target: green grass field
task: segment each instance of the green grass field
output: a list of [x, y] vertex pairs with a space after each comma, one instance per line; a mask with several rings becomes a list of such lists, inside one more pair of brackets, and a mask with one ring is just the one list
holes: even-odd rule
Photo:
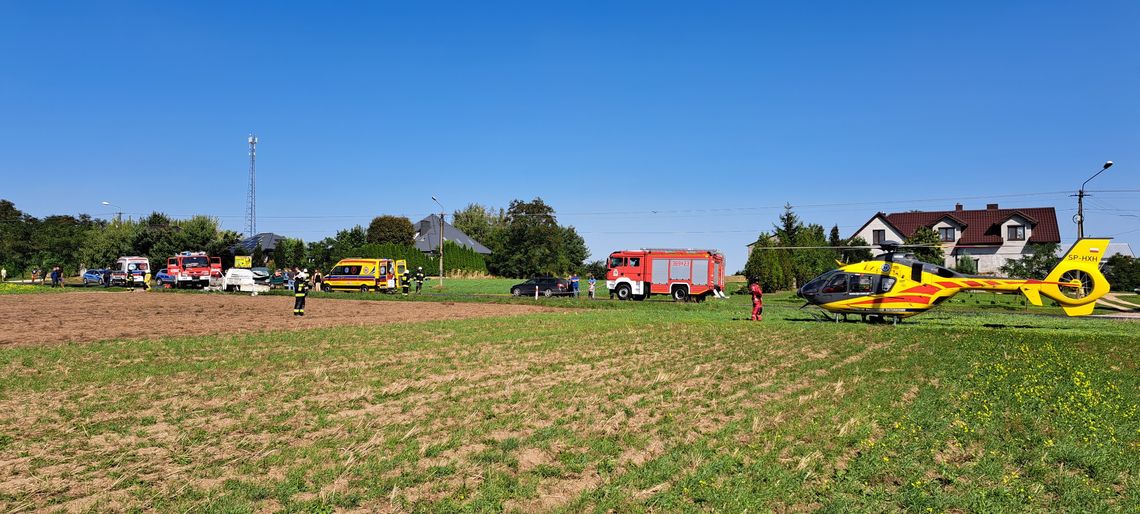
[[[810, 321], [794, 297], [770, 295], [762, 323], [747, 322], [748, 297], [699, 304], [547, 300], [550, 305], [593, 307], [519, 317], [227, 336], [10, 348], [0, 348], [0, 460], [8, 468], [0, 486], [0, 510], [133, 510], [240, 512], [270, 510], [322, 512], [340, 509], [415, 511], [858, 511], [1133, 511], [1140, 509], [1140, 393], [1140, 324], [1110, 320], [1065, 318], [966, 301], [895, 326]], [[456, 301], [460, 290], [482, 293], [501, 286], [447, 281]], [[383, 295], [340, 294], [345, 298], [402, 299]]]

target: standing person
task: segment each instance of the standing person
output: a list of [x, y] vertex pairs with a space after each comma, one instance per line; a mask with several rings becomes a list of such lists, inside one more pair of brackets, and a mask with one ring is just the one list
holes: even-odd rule
[[415, 289], [416, 295], [421, 293], [422, 286], [425, 279], [425, 274], [423, 270], [422, 266], [418, 266], [417, 271], [414, 278], [415, 278], [416, 285]]
[[753, 302], [753, 307], [751, 320], [756, 321], [762, 321], [762, 315], [763, 307], [762, 300], [763, 292], [759, 282], [753, 281], [750, 286]]
[[596, 279], [591, 275], [589, 275], [588, 282], [588, 299], [592, 300], [596, 299], [596, 295], [595, 291], [596, 285]]
[[305, 303], [307, 295], [308, 287], [305, 274], [303, 273], [298, 273], [294, 278], [294, 284], [293, 288], [295, 301], [294, 308], [294, 316], [304, 316]]
[[7, 272], [6, 268], [0, 268], [0, 282], [6, 282], [7, 280]]
[[313, 282], [314, 288], [318, 291], [322, 291], [323, 279], [322, 273], [318, 269], [314, 271]]
[[408, 296], [410, 287], [411, 275], [410, 273], [406, 268], [401, 276], [402, 288], [402, 292], [404, 296]]
[[108, 288], [111, 284], [112, 272], [110, 268], [105, 268], [103, 271], [103, 287]]
[[576, 272], [571, 274], [570, 280], [572, 293], [574, 298], [578, 298], [580, 295], [580, 278]]
[[55, 287], [61, 287], [61, 273], [60, 268], [57, 266], [53, 267], [50, 275], [53, 289]]
[[151, 284], [152, 276], [149, 269], [144, 273], [144, 281], [143, 285], [144, 287], [144, 291], [149, 291], [151, 288]]

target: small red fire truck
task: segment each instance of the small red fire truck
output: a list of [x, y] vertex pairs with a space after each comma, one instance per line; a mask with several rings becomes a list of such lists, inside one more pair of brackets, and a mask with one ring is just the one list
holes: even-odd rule
[[174, 278], [173, 283], [174, 288], [195, 287], [205, 287], [210, 285], [211, 278], [219, 278], [223, 275], [220, 257], [210, 257], [204, 252], [194, 252], [184, 251], [172, 257], [168, 258], [167, 273]]
[[668, 294], [678, 301], [685, 301], [691, 298], [700, 301], [724, 288], [725, 260], [723, 255], [715, 250], [677, 249], [643, 249], [613, 252], [609, 257], [606, 278], [607, 287], [621, 300], [644, 300], [652, 294]]

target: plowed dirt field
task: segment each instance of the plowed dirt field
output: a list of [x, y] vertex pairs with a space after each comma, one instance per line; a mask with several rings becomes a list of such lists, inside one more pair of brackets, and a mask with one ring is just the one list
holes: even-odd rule
[[291, 330], [320, 327], [416, 322], [525, 314], [552, 310], [534, 306], [498, 304], [377, 301], [321, 298], [308, 298], [305, 316], [299, 318], [292, 315], [293, 297], [129, 292], [77, 292], [60, 294], [0, 295], [0, 345], [10, 345], [97, 341], [112, 339], [150, 339], [163, 337]]

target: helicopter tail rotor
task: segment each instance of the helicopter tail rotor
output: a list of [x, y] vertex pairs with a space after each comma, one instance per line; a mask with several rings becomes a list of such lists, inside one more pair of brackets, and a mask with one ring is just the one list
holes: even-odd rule
[[[1038, 293], [1057, 302], [1069, 316], [1080, 316], [1092, 314], [1098, 299], [1109, 291], [1110, 286], [1107, 280], [1100, 271], [1100, 264], [1109, 243], [1109, 239], [1080, 239], [1073, 245], [1042, 283], [1037, 286], [1034, 295]], [[1033, 304], [1033, 297], [1023, 289]]]

